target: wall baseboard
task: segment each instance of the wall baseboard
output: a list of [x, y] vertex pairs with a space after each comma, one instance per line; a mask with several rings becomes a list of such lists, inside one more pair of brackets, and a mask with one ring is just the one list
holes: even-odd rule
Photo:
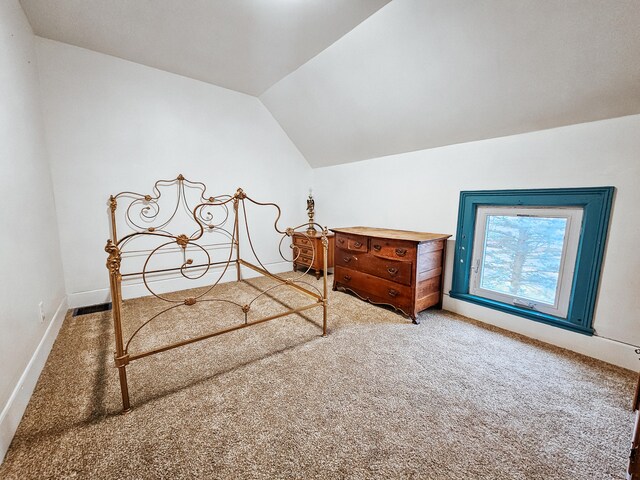
[[2, 463], [31, 397], [43, 368], [68, 310], [68, 304], [65, 296], [61, 302], [51, 320], [42, 338], [7, 402], [0, 414], [0, 463]]
[[537, 322], [532, 321], [481, 306], [455, 299], [445, 294], [443, 308], [479, 321], [532, 338], [624, 368], [634, 371], [638, 371], [639, 366], [638, 356], [635, 352], [635, 346], [602, 337], [584, 335]]
[[[157, 278], [149, 282], [156, 293], [166, 293], [211, 285], [220, 274], [221, 269], [218, 268], [196, 280], [188, 280], [174, 275], [163, 278]], [[109, 302], [110, 298], [110, 292], [108, 288], [74, 293], [68, 295], [68, 303], [70, 308], [75, 308]], [[151, 295], [140, 279], [134, 282], [123, 282], [122, 289], [123, 299], [129, 299]], [[292, 263], [283, 261], [265, 264], [271, 273], [278, 274], [291, 270]], [[219, 283], [231, 282], [236, 280], [236, 274], [235, 265], [230, 265]], [[241, 274], [244, 279], [254, 278], [261, 275], [247, 267], [241, 267]]]

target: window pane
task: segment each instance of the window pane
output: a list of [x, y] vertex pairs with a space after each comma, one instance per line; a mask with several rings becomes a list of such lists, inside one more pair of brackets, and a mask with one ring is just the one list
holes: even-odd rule
[[484, 255], [482, 265], [481, 288], [490, 290], [551, 305], [555, 304], [567, 222], [566, 218], [527, 216], [487, 215]]

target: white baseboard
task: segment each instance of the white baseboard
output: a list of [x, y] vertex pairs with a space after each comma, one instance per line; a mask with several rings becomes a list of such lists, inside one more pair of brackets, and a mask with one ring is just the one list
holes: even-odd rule
[[79, 292], [68, 295], [69, 308], [76, 308], [110, 302], [110, 293], [108, 288], [96, 290]]
[[597, 336], [589, 336], [533, 321], [481, 306], [466, 302], [444, 295], [444, 302], [443, 307], [447, 310], [517, 333], [594, 358], [637, 372], [640, 366], [639, 357], [634, 350], [638, 347], [624, 343]]
[[[187, 280], [180, 276], [173, 275], [157, 276], [154, 280], [149, 282], [156, 293], [165, 293], [211, 285], [220, 274], [221, 269], [218, 268], [196, 280]], [[74, 293], [68, 295], [69, 308], [75, 308], [103, 303], [110, 301], [110, 293], [108, 288]], [[132, 282], [123, 281], [122, 288], [123, 299], [129, 299], [151, 295], [139, 277]], [[291, 270], [292, 266], [291, 262], [282, 261], [265, 265], [271, 273], [278, 274]], [[219, 283], [224, 283], [236, 281], [236, 266], [231, 264]], [[246, 279], [258, 277], [260, 274], [244, 266], [241, 269], [242, 278]]]
[[35, 387], [64, 319], [68, 309], [67, 299], [64, 297], [51, 320], [42, 338], [13, 391], [0, 415], [0, 463], [2, 462], [18, 427]]

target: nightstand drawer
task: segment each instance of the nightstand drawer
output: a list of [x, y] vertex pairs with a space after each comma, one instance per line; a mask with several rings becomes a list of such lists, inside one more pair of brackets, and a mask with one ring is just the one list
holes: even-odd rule
[[300, 255], [295, 260], [296, 264], [300, 265], [311, 266], [314, 264], [313, 258], [308, 256]]
[[[316, 233], [316, 235], [307, 235], [297, 232], [292, 235], [291, 244], [294, 270], [300, 267], [310, 267], [319, 279], [320, 273], [325, 267], [325, 258], [321, 232]], [[335, 234], [328, 234], [327, 239], [328, 243], [326, 261], [327, 265], [327, 269], [332, 269], [333, 265], [335, 238]]]
[[306, 247], [297, 245], [293, 245], [293, 252], [294, 258], [299, 257], [307, 257], [312, 258], [318, 255], [318, 253], [314, 251], [314, 247], [312, 246]]
[[294, 234], [293, 237], [293, 244], [303, 246], [312, 247], [313, 243], [311, 239], [303, 235], [299, 234]]

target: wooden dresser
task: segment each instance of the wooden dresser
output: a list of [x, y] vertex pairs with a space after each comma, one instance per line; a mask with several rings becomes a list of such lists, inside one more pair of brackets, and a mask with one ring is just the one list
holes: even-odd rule
[[372, 303], [390, 305], [412, 318], [417, 323], [417, 313], [431, 306], [441, 307], [446, 241], [451, 235], [361, 227], [331, 229], [335, 234], [335, 265], [333, 289], [347, 290]]
[[[319, 279], [324, 267], [324, 252], [320, 233], [314, 236], [310, 236], [300, 233], [294, 233], [292, 236], [292, 242], [293, 256], [294, 260], [293, 265], [294, 270], [301, 267], [313, 269], [317, 280]], [[327, 263], [328, 269], [334, 268], [334, 247], [335, 235], [331, 233], [327, 235], [329, 243], [327, 252]]]

